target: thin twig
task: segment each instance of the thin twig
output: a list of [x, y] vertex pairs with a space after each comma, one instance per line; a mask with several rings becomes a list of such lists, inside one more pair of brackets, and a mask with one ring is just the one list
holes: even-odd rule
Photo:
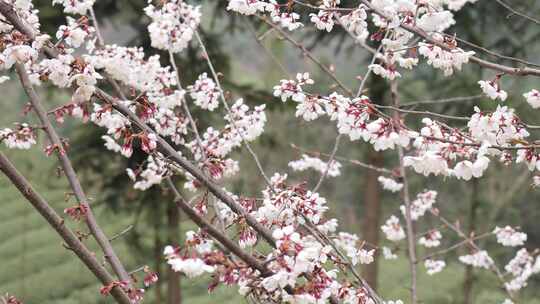
[[330, 171], [332, 165], [333, 165], [336, 154], [339, 148], [339, 145], [342, 134], [338, 134], [338, 136], [336, 137], [332, 152], [331, 153], [328, 162], [327, 162], [325, 171], [324, 171], [316, 185], [313, 189], [312, 192], [317, 192], [320, 187], [327, 176], [329, 171]]
[[[392, 170], [391, 170], [384, 168], [371, 165], [354, 159], [350, 159], [340, 156], [337, 155], [333, 157], [338, 160], [345, 161], [357, 166], [365, 168], [385, 174], [393, 174]], [[291, 143], [291, 147], [296, 150], [309, 154], [319, 157], [322, 156], [329, 157], [332, 155], [316, 151], [314, 151], [303, 148]]]
[[464, 245], [471, 243], [470, 242], [485, 238], [493, 235], [493, 233], [492, 232], [488, 232], [480, 235], [468, 238], [453, 245], [447, 248], [434, 252], [423, 257], [419, 260], [425, 260], [433, 258], [435, 256], [443, 255], [447, 253], [457, 249], [463, 246]]
[[[472, 239], [468, 238], [466, 234], [456, 225], [452, 223], [448, 220], [442, 216], [441, 216], [439, 212], [432, 209], [430, 209], [430, 213], [438, 218], [452, 230], [460, 237], [468, 241], [470, 245], [473, 249], [477, 251], [481, 251], [481, 249]], [[490, 270], [495, 273], [499, 280], [504, 287], [506, 281], [502, 272], [493, 262], [490, 266]], [[507, 293], [510, 297], [510, 298], [514, 298], [513, 293], [507, 289], [504, 288]]]
[[[382, 49], [383, 48], [383, 44], [381, 43], [374, 53], [367, 70], [364, 76], [361, 81], [361, 83], [357, 91], [356, 96], [357, 98], [360, 97], [367, 82], [367, 80], [372, 73], [372, 69], [369, 67], [374, 64], [377, 59], [378, 55]], [[388, 31], [385, 35], [385, 39], [388, 34]]]
[[501, 0], [496, 0], [499, 4], [508, 10], [512, 12], [512, 14], [517, 15], [526, 19], [539, 25], [540, 25], [540, 21], [524, 13], [520, 12], [513, 8], [512, 7]]
[[354, 96], [353, 95], [352, 91], [343, 84], [330, 69], [315, 57], [305, 46], [298, 42], [294, 39], [287, 33], [278, 26], [269, 20], [265, 17], [258, 16], [260, 20], [261, 20], [278, 31], [280, 35], [299, 49], [301, 50], [302, 54], [309, 58], [313, 62], [333, 80], [336, 84], [338, 86], [345, 92], [350, 96]]
[[[409, 187], [404, 162], [404, 154], [403, 147], [397, 145], [399, 161], [399, 169], [403, 186], [402, 191], [402, 197], [405, 204], [405, 217], [406, 225], [409, 262], [411, 281], [411, 303], [414, 304], [418, 303], [417, 286], [417, 266], [416, 245], [414, 227], [411, 214], [411, 202], [409, 192]], [[394, 79], [391, 83], [391, 92], [393, 103], [396, 108], [399, 108], [400, 103], [399, 98], [397, 81]], [[397, 110], [394, 114], [394, 118], [398, 123], [401, 119]]]
[[[268, 56], [281, 70], [289, 79], [293, 78], [291, 74], [279, 59], [265, 46], [263, 41], [257, 38], [257, 33], [256, 33], [252, 23], [247, 20], [249, 19], [242, 18], [248, 26], [247, 26], [249, 30], [253, 35], [257, 43], [265, 52]], [[269, 29], [273, 31], [273, 28]], [[268, 30], [265, 34], [269, 32]]]
[[[188, 118], [188, 120], [195, 135], [197, 144], [198, 144], [203, 162], [207, 159], [205, 150], [196, 124], [192, 116], [188, 104], [187, 106], [187, 101], [185, 97], [182, 97], [181, 103], [185, 113]], [[180, 74], [178, 70], [173, 52], [170, 49], [168, 52], [169, 56], [169, 60], [172, 67], [175, 72], [177, 83], [178, 88], [182, 90]]]
[[[218, 89], [223, 104], [231, 119], [231, 124], [233, 128], [237, 129], [236, 123], [229, 107], [227, 103], [221, 83], [210, 58], [205, 46], [200, 36], [196, 30], [195, 32], [195, 36], [203, 52], [203, 55], [206, 60]], [[247, 140], [244, 137], [241, 131], [238, 131], [238, 133], [241, 138], [244, 145], [252, 157], [255, 162], [258, 169], [260, 173], [263, 177], [270, 188], [272, 187], [272, 183], [266, 174], [258, 157], [251, 147]]]
[[468, 121], [471, 119], [468, 117], [453, 116], [451, 115], [441, 114], [433, 112], [428, 111], [424, 111], [408, 110], [399, 108], [395, 106], [388, 106], [373, 104], [374, 107], [381, 109], [390, 109], [401, 113], [416, 114], [430, 116], [441, 118], [442, 118], [453, 120]]
[[111, 237], [109, 240], [111, 242], [121, 237], [126, 234], [134, 228], [134, 225], [130, 225], [123, 230], [117, 234]]
[[471, 101], [483, 98], [486, 96], [482, 94], [480, 95], [469, 96], [455, 97], [447, 98], [435, 100], [430, 100], [412, 101], [410, 102], [402, 103], [400, 107], [417, 106], [417, 105], [436, 104], [455, 103], [462, 102]]

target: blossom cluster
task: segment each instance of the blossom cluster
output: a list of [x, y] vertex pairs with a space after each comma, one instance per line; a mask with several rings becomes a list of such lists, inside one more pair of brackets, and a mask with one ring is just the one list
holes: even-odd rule
[[0, 141], [4, 142], [6, 147], [14, 149], [22, 149], [26, 150], [31, 148], [32, 145], [36, 144], [36, 140], [34, 130], [27, 124], [22, 123], [14, 130], [9, 128], [1, 129], [0, 132]]
[[289, 162], [289, 166], [295, 171], [304, 171], [308, 169], [312, 169], [324, 174], [326, 173], [328, 176], [335, 177], [340, 175], [340, 171], [341, 165], [338, 161], [332, 161], [331, 163], [325, 162], [318, 158], [310, 156], [306, 154], [303, 154], [301, 159]]
[[200, 6], [193, 6], [188, 4], [182, 0], [163, 1], [160, 7], [154, 6], [150, 0], [149, 4], [145, 9], [145, 13], [152, 19], [152, 23], [147, 27], [151, 38], [152, 46], [159, 49], [168, 50], [174, 53], [179, 52], [186, 48], [191, 40], [201, 20]]

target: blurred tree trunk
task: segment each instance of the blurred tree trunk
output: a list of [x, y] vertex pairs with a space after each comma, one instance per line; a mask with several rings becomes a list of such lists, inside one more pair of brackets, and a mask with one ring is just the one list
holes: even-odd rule
[[[476, 215], [479, 204], [478, 193], [478, 180], [473, 178], [472, 185], [472, 189], [470, 205], [469, 216], [469, 225], [468, 229], [469, 235], [475, 231], [476, 227]], [[473, 304], [473, 287], [475, 279], [473, 266], [467, 265], [465, 271], [465, 275], [463, 285], [463, 296], [464, 294], [463, 303], [466, 304]]]
[[[381, 212], [381, 191], [378, 179], [379, 173], [373, 170], [367, 170], [365, 182], [363, 186], [364, 192], [363, 199], [364, 203], [363, 232], [363, 239], [373, 246], [378, 246], [379, 242], [379, 235]], [[387, 87], [385, 82], [373, 76], [369, 81], [368, 87], [370, 88], [369, 94], [373, 103], [382, 104]], [[373, 263], [365, 265], [362, 270], [364, 278], [373, 289], [377, 290], [378, 264], [378, 260], [376, 257]], [[382, 167], [384, 163], [383, 155], [379, 152], [369, 149], [365, 154], [365, 158], [368, 163], [377, 167]]]
[[[381, 191], [378, 180], [379, 173], [372, 170], [367, 170], [365, 176], [365, 181], [363, 186], [364, 192], [364, 217], [362, 223], [363, 239], [372, 246], [379, 246], [379, 233], [381, 217]], [[371, 77], [368, 86], [370, 89], [368, 93], [372, 102], [376, 104], [383, 104], [384, 96], [388, 88], [386, 82], [376, 77]], [[377, 289], [378, 263], [376, 257], [373, 263], [365, 265], [362, 269], [362, 274], [371, 287], [376, 290]], [[365, 154], [364, 159], [370, 164], [377, 167], [384, 167], [384, 156], [379, 152], [369, 149]]]
[[356, 230], [354, 229], [359, 229], [359, 225], [358, 214], [356, 207], [352, 204], [346, 204], [342, 211], [342, 219], [343, 217], [346, 224], [346, 227], [351, 231]]
[[161, 264], [163, 260], [162, 253], [162, 243], [160, 238], [159, 219], [157, 219], [154, 231], [155, 231], [154, 246], [154, 250], [155, 270], [159, 278], [154, 287], [155, 289], [155, 304], [161, 304], [163, 299], [162, 288], [162, 278], [164, 277], [161, 268]]
[[[379, 174], [373, 170], [369, 170], [368, 169], [364, 186], [364, 207], [363, 230], [363, 239], [371, 245], [378, 246], [379, 240], [379, 231], [381, 212], [381, 194], [378, 179]], [[363, 276], [371, 287], [375, 289], [377, 288], [378, 267], [377, 259], [372, 263], [363, 266]], [[381, 154], [375, 151], [369, 150], [367, 158], [370, 164], [379, 167], [383, 165], [383, 158]]]
[[[168, 235], [168, 243], [171, 244], [179, 242], [180, 232], [180, 216], [179, 211], [176, 205], [172, 203], [169, 203], [167, 209]], [[171, 267], [167, 267], [168, 273], [167, 304], [181, 304], [181, 294], [180, 277], [180, 273], [173, 271]]]

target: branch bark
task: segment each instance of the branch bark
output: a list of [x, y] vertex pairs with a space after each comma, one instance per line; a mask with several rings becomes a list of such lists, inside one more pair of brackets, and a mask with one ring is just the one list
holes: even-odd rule
[[92, 210], [75, 171], [67, 154], [63, 149], [63, 145], [60, 139], [47, 115], [46, 111], [42, 105], [39, 97], [35, 91], [31, 83], [27, 72], [22, 64], [16, 64], [16, 69], [24, 90], [29, 98], [33, 108], [43, 126], [51, 144], [56, 145], [56, 154], [68, 181], [79, 203], [84, 204], [88, 207], [85, 219], [88, 227], [91, 233], [103, 251], [106, 258], [119, 278], [123, 281], [130, 283], [131, 279], [120, 260], [116, 254], [109, 240], [97, 222]]
[[[409, 260], [409, 264], [411, 280], [411, 303], [414, 304], [418, 303], [417, 286], [417, 267], [416, 244], [414, 226], [411, 215], [411, 203], [408, 184], [408, 181], [404, 164], [404, 152], [402, 147], [398, 145], [397, 147], [399, 159], [399, 170], [403, 185], [402, 196], [405, 206], [405, 215], [407, 238]], [[400, 103], [399, 99], [397, 82], [395, 80], [391, 82], [391, 93], [393, 102], [395, 107], [398, 108]], [[399, 114], [396, 110], [394, 113], [394, 118], [399, 125], [401, 119]]]
[[[4, 154], [0, 152], [0, 169], [18, 189], [19, 191], [28, 201], [54, 229], [66, 243], [70, 250], [72, 250], [92, 273], [97, 277], [102, 284], [107, 285], [115, 280], [111, 274], [102, 266], [93, 253], [89, 251], [86, 247], [78, 238], [64, 223], [64, 221], [41, 195], [35, 191], [30, 183], [26, 179], [14, 166]], [[125, 292], [120, 287], [116, 287], [111, 290], [111, 294], [119, 304], [131, 304], [131, 301]]]

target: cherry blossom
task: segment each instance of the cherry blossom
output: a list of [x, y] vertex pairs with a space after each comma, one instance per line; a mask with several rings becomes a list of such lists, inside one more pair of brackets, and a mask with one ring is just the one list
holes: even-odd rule
[[193, 85], [188, 87], [189, 92], [190, 90], [190, 95], [196, 105], [204, 109], [211, 111], [215, 110], [219, 105], [219, 96], [220, 94], [214, 81], [210, 78], [208, 78], [206, 73], [201, 74]]
[[401, 77], [401, 74], [392, 66], [387, 66], [379, 64], [370, 64], [368, 68], [372, 70], [374, 74], [378, 75], [384, 78], [391, 80]]
[[95, 0], [53, 0], [52, 3], [55, 4], [60, 4], [64, 6], [64, 12], [70, 14], [74, 14], [85, 15], [89, 9], [91, 9], [94, 4]]
[[489, 269], [494, 263], [490, 256], [488, 254], [485, 250], [481, 250], [483, 251], [478, 251], [475, 253], [468, 255], [460, 256], [458, 260], [467, 265], [470, 265], [474, 267]]
[[56, 34], [56, 38], [60, 40], [61, 38], [67, 44], [72, 47], [77, 48], [83, 43], [89, 34], [93, 33], [94, 29], [86, 24], [85, 20], [78, 21], [71, 17], [67, 17], [68, 24], [60, 26]]
[[357, 41], [363, 41], [369, 36], [369, 32], [367, 28], [368, 24], [367, 23], [367, 14], [364, 5], [361, 5], [356, 9], [347, 14], [340, 16], [339, 19], [340, 22], [346, 30], [353, 34]]
[[522, 95], [526, 98], [526, 100], [532, 108], [536, 109], [540, 107], [540, 93], [538, 90], [534, 89]]
[[505, 246], [515, 247], [524, 245], [524, 243], [527, 239], [527, 235], [525, 233], [516, 231], [516, 230], [509, 226], [503, 227], [505, 228], [496, 227], [493, 232], [497, 237], [497, 242]]
[[304, 171], [308, 169], [313, 169], [321, 173], [325, 173], [329, 176], [335, 177], [340, 175], [340, 169], [342, 166], [340, 163], [334, 160], [330, 165], [326, 162], [325, 162], [318, 158], [310, 156], [306, 154], [303, 154], [301, 159], [289, 162], [289, 166], [295, 171]]
[[[411, 202], [410, 210], [411, 216], [411, 220], [415, 221], [424, 215], [427, 211], [431, 209], [433, 205], [436, 201], [437, 193], [438, 192], [430, 190], [431, 191], [426, 191], [418, 194], [416, 199]], [[405, 216], [406, 213], [406, 207], [401, 204], [400, 209]]]
[[446, 265], [446, 263], [442, 260], [437, 260], [427, 259], [426, 261], [425, 259], [424, 265], [427, 270], [427, 274], [429, 275], [433, 275], [442, 271]]
[[521, 289], [527, 286], [527, 281], [531, 276], [540, 272], [540, 264], [537, 257], [535, 261], [533, 256], [524, 248], [522, 248], [516, 253], [515, 257], [511, 259], [507, 265], [505, 266], [505, 270], [512, 275], [512, 280], [506, 283], [505, 284], [505, 288], [510, 291], [516, 291]]
[[383, 187], [383, 189], [388, 190], [391, 192], [399, 192], [403, 188], [403, 184], [401, 183], [396, 182], [394, 179], [383, 177], [385, 176], [380, 176], [379, 175], [378, 180], [381, 184]]
[[381, 226], [381, 230], [385, 233], [387, 239], [394, 242], [402, 240], [406, 237], [405, 233], [402, 227], [399, 222], [399, 220], [396, 216], [392, 215], [386, 222], [385, 225]]
[[258, 12], [264, 12], [268, 4], [263, 1], [255, 0], [229, 0], [227, 8], [227, 10], [231, 10], [245, 15], [252, 15]]
[[437, 247], [441, 244], [440, 240], [442, 239], [442, 234], [437, 230], [431, 230], [421, 237], [418, 241], [419, 244], [424, 246], [428, 248]]
[[8, 148], [15, 149], [20, 149], [27, 150], [37, 143], [36, 142], [34, 131], [28, 124], [24, 123], [17, 126], [15, 130], [9, 129], [11, 128], [0, 129], [0, 139]]
[[188, 44], [191, 40], [200, 22], [201, 15], [199, 6], [192, 6], [181, 0], [171, 0], [164, 3], [159, 7], [149, 4], [145, 9], [145, 13], [152, 19], [152, 23], [148, 27], [153, 47], [160, 49], [168, 50], [174, 53], [179, 52], [186, 48]]
[[[473, 51], [465, 51], [459, 48], [455, 48], [450, 51], [445, 50], [442, 48], [436, 45], [421, 42], [418, 50], [419, 54], [423, 56], [427, 59], [427, 63], [435, 68], [443, 70], [445, 76], [451, 76], [455, 70], [461, 70], [463, 64], [469, 63], [469, 58], [475, 54]], [[434, 39], [441, 41], [444, 41], [443, 37], [437, 34], [438, 35], [434, 35]]]
[[498, 81], [487, 81], [482, 80], [478, 82], [483, 92], [490, 98], [494, 100], [499, 99], [504, 102], [508, 96], [507, 92], [501, 90]]
[[393, 260], [397, 259], [397, 255], [392, 252], [391, 249], [385, 246], [383, 246], [382, 249], [382, 251], [384, 259], [389, 260]]

